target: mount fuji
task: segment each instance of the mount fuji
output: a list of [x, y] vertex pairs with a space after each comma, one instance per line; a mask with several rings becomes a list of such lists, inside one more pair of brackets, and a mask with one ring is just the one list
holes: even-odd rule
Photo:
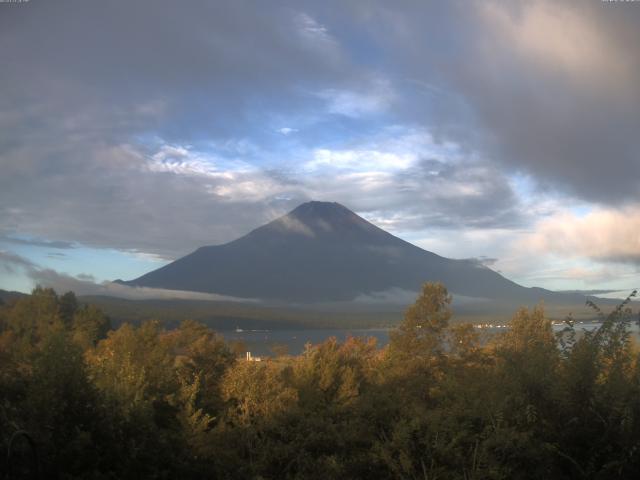
[[387, 291], [402, 290], [417, 292], [425, 281], [441, 281], [455, 295], [478, 298], [530, 302], [545, 300], [584, 300], [584, 296], [556, 293], [545, 289], [523, 287], [474, 260], [446, 258], [413, 245], [379, 228], [338, 203], [311, 201], [231, 242], [221, 245], [203, 247], [169, 264], [123, 284], [134, 286], [213, 293], [227, 296], [290, 303], [342, 302]]

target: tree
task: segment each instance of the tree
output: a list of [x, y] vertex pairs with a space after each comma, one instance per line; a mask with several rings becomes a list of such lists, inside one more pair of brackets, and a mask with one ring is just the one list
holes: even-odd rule
[[444, 338], [452, 312], [450, 306], [452, 299], [443, 283], [428, 282], [423, 285], [421, 293], [413, 305], [409, 307], [405, 313], [403, 321], [396, 330], [390, 333], [390, 348], [392, 355], [428, 357], [442, 352]]
[[224, 403], [221, 397], [220, 384], [224, 373], [235, 360], [235, 356], [228, 347], [221, 336], [205, 326], [190, 320], [182, 321], [180, 328], [166, 335], [172, 346], [176, 359], [175, 364], [178, 376], [189, 384], [198, 383], [197, 394], [193, 396], [196, 408], [202, 408], [205, 413], [216, 416]]
[[64, 330], [65, 325], [60, 316], [58, 297], [54, 289], [38, 287], [33, 290], [31, 295], [19, 299], [8, 312], [6, 322], [7, 326], [15, 335], [18, 340], [20, 349], [25, 354], [40, 346], [50, 334]]
[[70, 327], [73, 321], [75, 315], [78, 308], [78, 304], [77, 299], [75, 295], [71, 290], [59, 297], [58, 304], [58, 311], [60, 318], [66, 327]]
[[43, 340], [42, 348], [33, 356], [33, 372], [28, 379], [24, 404], [20, 405], [25, 423], [22, 427], [34, 435], [44, 457], [48, 477], [63, 470], [74, 476], [83, 474], [98, 462], [98, 458], [101, 454], [100, 449], [92, 448], [93, 439], [102, 417], [97, 410], [97, 393], [88, 377], [81, 349], [71, 340], [66, 332], [55, 332]]
[[111, 326], [109, 318], [98, 308], [92, 305], [86, 305], [81, 308], [76, 310], [74, 314], [71, 326], [73, 334], [73, 340], [77, 342], [84, 350], [95, 346], [99, 340], [105, 338]]

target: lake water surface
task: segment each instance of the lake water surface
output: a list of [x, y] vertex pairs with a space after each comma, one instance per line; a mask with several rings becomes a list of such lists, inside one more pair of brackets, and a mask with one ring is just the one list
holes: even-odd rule
[[378, 346], [385, 346], [389, 340], [389, 329], [287, 329], [285, 330], [258, 330], [224, 331], [220, 332], [227, 341], [241, 341], [245, 343], [248, 351], [257, 356], [270, 356], [274, 354], [272, 347], [285, 345], [289, 354], [297, 355], [303, 352], [307, 343], [318, 344], [332, 337], [336, 337], [338, 341], [342, 342], [349, 337], [372, 337], [376, 338]]
[[[316, 344], [320, 343], [333, 336], [342, 343], [347, 337], [371, 337], [375, 338], [379, 347], [385, 346], [389, 341], [389, 334], [392, 329], [386, 328], [377, 329], [293, 329], [271, 330], [241, 330], [219, 331], [227, 341], [241, 341], [246, 345], [246, 349], [256, 356], [270, 356], [274, 355], [273, 347], [286, 346], [288, 353], [294, 355], [302, 354], [307, 343]], [[577, 333], [583, 330], [591, 330], [597, 328], [600, 324], [596, 322], [575, 323]], [[490, 335], [505, 331], [507, 327], [489, 327], [479, 330]], [[632, 323], [630, 328], [636, 339], [640, 341], [640, 332], [636, 323]], [[563, 324], [554, 324], [554, 331], [560, 331], [566, 326]]]

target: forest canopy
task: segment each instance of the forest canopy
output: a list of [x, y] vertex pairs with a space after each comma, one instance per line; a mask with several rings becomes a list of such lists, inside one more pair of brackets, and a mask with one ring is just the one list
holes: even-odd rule
[[427, 283], [383, 348], [368, 338], [331, 339], [308, 347], [300, 356], [290, 356], [282, 349], [276, 356], [255, 363], [237, 355], [220, 335], [198, 322], [186, 320], [176, 329], [166, 329], [154, 320], [112, 328], [108, 317], [97, 307], [80, 304], [72, 292], [59, 295], [51, 289], [37, 288], [28, 296], [0, 305], [0, 459], [0, 478], [39, 473], [41, 478], [203, 478], [290, 479], [409, 478], [413, 479], [636, 478], [640, 472], [640, 356], [630, 333], [632, 315], [628, 299], [607, 316], [592, 305], [603, 321], [596, 331], [584, 332], [567, 319], [564, 331], [556, 334], [542, 307], [516, 311], [507, 330], [486, 340], [469, 324], [452, 324], [451, 297], [443, 285]]

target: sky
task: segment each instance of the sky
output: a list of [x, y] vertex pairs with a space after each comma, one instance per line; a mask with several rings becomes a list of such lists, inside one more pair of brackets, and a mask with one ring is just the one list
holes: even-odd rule
[[108, 292], [112, 279], [132, 279], [203, 246], [226, 243], [312, 199], [339, 202], [384, 229], [423, 248], [451, 258], [477, 258], [517, 283], [554, 289], [631, 290], [640, 284], [640, 2], [588, 0], [574, 1], [289, 1], [107, 0], [0, 2], [0, 289], [27, 291], [37, 284], [85, 292]]

